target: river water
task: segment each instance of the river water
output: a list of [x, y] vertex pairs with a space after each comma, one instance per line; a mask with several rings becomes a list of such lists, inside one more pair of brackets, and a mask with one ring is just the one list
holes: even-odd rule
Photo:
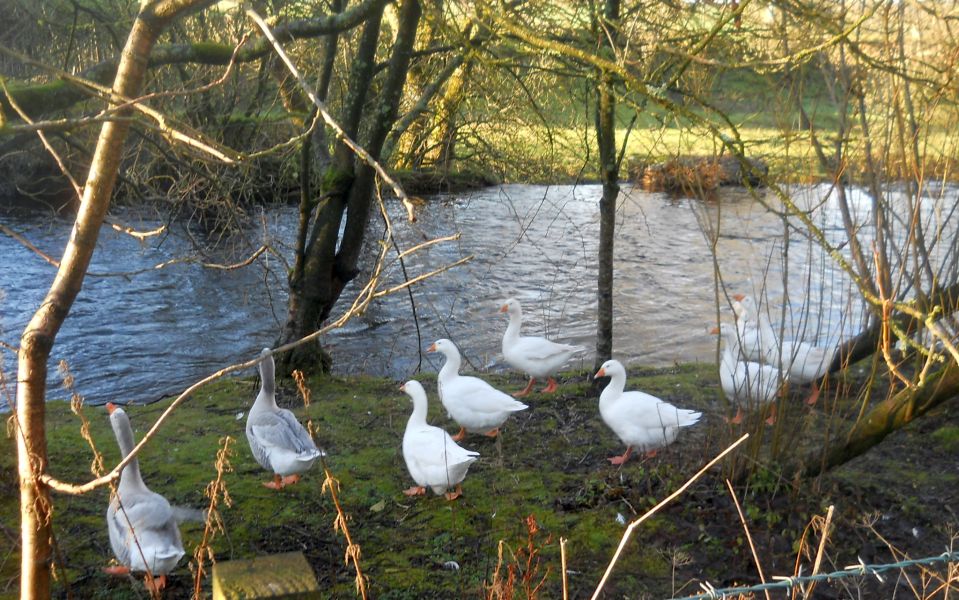
[[[596, 185], [562, 186], [509, 185], [431, 198], [414, 226], [404, 222], [400, 205], [389, 205], [399, 246], [407, 248], [429, 238], [460, 232], [461, 238], [412, 255], [405, 263], [410, 278], [472, 255], [472, 261], [412, 287], [422, 341], [418, 343], [409, 296], [404, 292], [378, 300], [365, 314], [325, 338], [339, 373], [373, 373], [404, 380], [419, 368], [435, 372], [442, 365], [435, 356], [419, 352], [436, 339], [447, 336], [460, 346], [472, 370], [503, 370], [500, 346], [507, 319], [497, 312], [501, 300], [513, 295], [522, 302], [525, 314], [524, 331], [588, 347], [572, 367], [591, 367], [595, 342], [598, 206], [601, 189]], [[194, 249], [209, 243], [211, 235], [174, 223], [166, 234], [142, 242], [104, 226], [86, 282], [53, 348], [49, 397], [65, 398], [55, 364], [67, 359], [79, 392], [90, 402], [148, 402], [179, 391], [195, 380], [229, 364], [254, 357], [260, 348], [274, 344], [286, 311], [285, 274], [296, 221], [296, 207], [272, 206], [251, 214], [243, 232], [221, 241], [217, 255], [202, 255], [205, 261], [227, 263], [241, 260], [264, 242], [277, 249], [243, 269], [219, 270], [181, 259], [202, 256]], [[813, 244], [792, 230], [784, 242], [784, 221], [766, 208], [780, 204], [770, 193], [755, 199], [743, 190], [723, 190], [716, 199], [701, 201], [625, 188], [617, 210], [614, 312], [614, 356], [628, 363], [662, 367], [676, 362], [716, 360], [716, 339], [706, 332], [717, 319], [716, 273], [730, 292], [754, 293], [774, 308], [786, 307], [787, 337], [832, 344], [858, 330], [864, 316], [847, 276]], [[52, 281], [55, 268], [7, 235], [0, 235], [0, 339], [13, 345]], [[0, 221], [58, 259], [69, 235], [71, 221], [46, 213], [0, 212]], [[832, 243], [841, 244], [845, 238], [834, 197], [824, 185], [791, 189], [791, 198], [806, 210]], [[162, 223], [158, 215], [125, 209], [114, 216], [142, 231]], [[869, 197], [860, 191], [851, 194], [854, 217], [864, 225], [861, 234], [869, 237]], [[4, 373], [11, 379], [16, 365], [12, 352], [1, 350]], [[356, 292], [355, 284], [346, 290], [334, 314], [342, 312]], [[387, 270], [387, 283], [403, 281], [395, 261]], [[722, 298], [720, 312], [727, 320], [732, 312]], [[715, 233], [716, 261], [709, 247]]]

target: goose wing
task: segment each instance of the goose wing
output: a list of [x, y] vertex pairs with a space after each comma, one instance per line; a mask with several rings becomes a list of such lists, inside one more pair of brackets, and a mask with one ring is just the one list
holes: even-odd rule
[[461, 376], [447, 385], [444, 391], [445, 397], [455, 398], [455, 401], [472, 410], [479, 413], [512, 412], [525, 410], [528, 406], [516, 400], [507, 394], [498, 390], [486, 382], [478, 378], [469, 376]]
[[570, 355], [583, 348], [580, 346], [575, 346], [554, 342], [543, 337], [521, 337], [513, 346], [511, 352], [526, 360], [549, 361]]

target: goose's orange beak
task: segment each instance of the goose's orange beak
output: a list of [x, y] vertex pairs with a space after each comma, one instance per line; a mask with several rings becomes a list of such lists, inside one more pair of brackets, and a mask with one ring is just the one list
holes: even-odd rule
[[500, 313], [504, 313], [509, 311], [508, 306], [509, 305], [503, 304], [499, 310]]
[[429, 352], [433, 352], [437, 351], [435, 342], [434, 344], [433, 342], [427, 350]]
[[712, 327], [714, 328], [710, 329], [709, 333], [714, 334], [720, 334], [721, 332], [719, 327]]
[[106, 403], [106, 408], [108, 412], [108, 414], [112, 414], [116, 409], [117, 407], [114, 403], [110, 402]]
[[401, 391], [405, 391], [405, 388], [406, 384], [404, 383], [405, 384], [401, 384], [398, 389]]
[[605, 377], [606, 375], [604, 368], [600, 368], [596, 373], [593, 378]]
[[735, 300], [740, 302], [744, 300], [746, 295], [742, 294], [733, 294], [731, 297]]

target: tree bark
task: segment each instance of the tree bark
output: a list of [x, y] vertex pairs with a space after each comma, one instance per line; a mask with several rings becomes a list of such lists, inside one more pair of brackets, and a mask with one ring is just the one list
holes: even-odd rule
[[873, 407], [853, 429], [841, 445], [825, 449], [814, 455], [800, 469], [803, 476], [814, 477], [859, 456], [882, 441], [885, 437], [916, 419], [947, 400], [955, 398], [959, 392], [959, 363], [950, 360], [944, 368], [929, 375], [924, 386], [914, 389], [905, 389]]
[[[371, 206], [375, 173], [366, 163], [357, 160], [344, 144], [339, 144], [324, 178], [324, 187], [302, 262], [302, 276], [291, 284], [288, 316], [280, 342], [292, 342], [319, 329], [331, 313], [345, 286], [359, 274], [358, 264]], [[367, 93], [372, 84], [376, 63], [375, 59], [382, 11], [366, 24], [350, 74], [351, 85], [342, 126], [347, 135], [354, 138], [365, 116], [369, 123], [364, 129], [369, 132], [362, 144], [374, 159], [380, 159], [385, 140], [395, 121], [403, 87], [408, 71], [421, 10], [417, 0], [406, 0], [400, 8], [398, 29], [385, 78], [374, 103], [368, 102]], [[283, 374], [296, 369], [311, 372], [330, 368], [329, 358], [317, 343], [300, 346], [279, 358], [278, 367]], [[341, 235], [339, 229], [345, 218]]]
[[[55, 278], [45, 299], [23, 332], [18, 357], [17, 418], [18, 435], [17, 439], [21, 510], [21, 599], [50, 598], [52, 507], [49, 490], [38, 478], [48, 469], [45, 431], [45, 389], [48, 361], [56, 336], [81, 288], [114, 187], [123, 144], [129, 128], [128, 119], [105, 123], [99, 136], [73, 229]], [[149, 53], [162, 29], [179, 14], [210, 2], [182, 0], [161, 2], [144, 2], [130, 32], [117, 69], [113, 90], [123, 97], [136, 97], [142, 87]]]
[[459, 108], [464, 100], [468, 82], [473, 65], [473, 61], [466, 61], [452, 76], [442, 97], [437, 111], [438, 115], [438, 122], [440, 151], [435, 166], [444, 173], [448, 174], [455, 157], [455, 149]]
[[[614, 237], [616, 203], [619, 193], [615, 132], [615, 103], [613, 73], [601, 69], [598, 73], [596, 89], [598, 97], [596, 111], [596, 127], [602, 187], [602, 197], [600, 201], [600, 231], [599, 236], [597, 293], [598, 299], [597, 332], [595, 369], [612, 356], [613, 333]], [[600, 49], [612, 53], [611, 40], [616, 36], [607, 34], [607, 28], [614, 29], [619, 16], [619, 0], [605, 0], [603, 21], [597, 29]]]

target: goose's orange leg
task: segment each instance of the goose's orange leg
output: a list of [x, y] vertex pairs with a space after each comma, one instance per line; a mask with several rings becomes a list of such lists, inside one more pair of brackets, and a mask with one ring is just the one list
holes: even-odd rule
[[165, 587], [167, 582], [165, 575], [155, 576], [151, 577], [148, 573], [144, 578], [145, 585], [152, 593], [152, 595], [157, 596]]
[[283, 482], [283, 478], [279, 474], [275, 474], [273, 480], [268, 482], [264, 482], [263, 486], [274, 490], [278, 490], [285, 486]]
[[443, 495], [448, 501], [452, 501], [460, 497], [463, 493], [461, 484], [458, 484], [453, 492], [448, 492]]
[[741, 407], [737, 407], [737, 411], [734, 417], [731, 419], [727, 417], [723, 417], [724, 421], [728, 423], [735, 424], [740, 424], [743, 419], [743, 413]]
[[106, 574], [114, 576], [126, 575], [130, 573], [130, 568], [125, 566], [119, 565], [105, 567], [101, 570]]
[[813, 382], [812, 387], [812, 391], [809, 397], [805, 401], [808, 406], [814, 406], [817, 402], [820, 395], [821, 390], [817, 382]]
[[495, 428], [495, 429], [489, 431], [484, 434], [485, 436], [493, 438], [497, 437], [499, 433], [499, 428]]
[[293, 474], [293, 475], [282, 477], [281, 482], [283, 486], [295, 484], [300, 480], [300, 474]]
[[461, 426], [461, 427], [458, 433], [452, 436], [452, 439], [457, 442], [458, 442], [465, 438], [466, 434], [465, 428]]
[[770, 425], [774, 425], [776, 421], [777, 417], [777, 407], [775, 403], [773, 405], [772, 403], [769, 417], [765, 420], [766, 424]]
[[422, 486], [413, 486], [403, 491], [404, 495], [409, 496], [426, 495], [426, 488]]
[[522, 390], [513, 394], [514, 397], [523, 397], [529, 394], [532, 390], [535, 383], [535, 378], [531, 377], [526, 387]]
[[554, 378], [549, 376], [547, 385], [540, 393], [550, 393], [555, 392], [558, 386]]
[[628, 459], [630, 455], [632, 450], [632, 446], [628, 446], [624, 454], [619, 456], [611, 457], [607, 459], [612, 465], [621, 465], [625, 463]]

